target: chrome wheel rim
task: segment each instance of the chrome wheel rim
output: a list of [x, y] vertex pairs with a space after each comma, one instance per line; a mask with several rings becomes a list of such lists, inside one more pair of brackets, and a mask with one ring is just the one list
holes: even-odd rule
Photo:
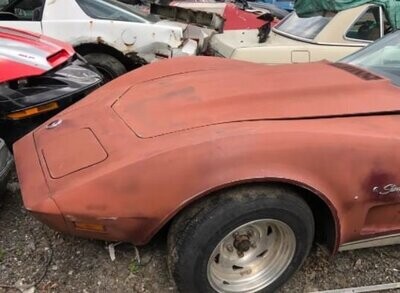
[[247, 223], [235, 229], [223, 238], [215, 248], [209, 259], [207, 269], [208, 280], [213, 289], [219, 292], [254, 292], [262, 289], [268, 286], [278, 279], [288, 267], [292, 260], [296, 249], [296, 239], [293, 230], [285, 223], [281, 221], [273, 219], [263, 219]]

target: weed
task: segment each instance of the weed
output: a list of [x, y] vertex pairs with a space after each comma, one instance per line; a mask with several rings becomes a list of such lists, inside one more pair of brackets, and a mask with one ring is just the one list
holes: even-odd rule
[[140, 265], [135, 258], [130, 262], [129, 267], [129, 271], [133, 274], [134, 274], [138, 273], [140, 269]]

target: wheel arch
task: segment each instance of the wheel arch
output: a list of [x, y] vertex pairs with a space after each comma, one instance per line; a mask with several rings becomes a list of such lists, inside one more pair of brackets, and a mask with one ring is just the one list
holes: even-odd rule
[[[107, 54], [114, 57], [124, 65], [128, 71], [133, 69], [137, 67], [142, 64], [140, 63], [142, 61], [138, 58], [137, 62], [136, 62], [134, 57], [130, 58], [125, 55], [124, 54], [113, 47], [103, 43], [84, 43], [74, 46], [75, 51], [81, 55], [85, 55], [89, 53], [100, 53]], [[130, 55], [135, 56], [134, 52]]]
[[168, 229], [174, 219], [179, 216], [182, 211], [194, 205], [210, 196], [216, 195], [236, 188], [257, 186], [273, 186], [290, 189], [294, 191], [303, 199], [304, 199], [311, 209], [315, 220], [315, 236], [314, 241], [324, 246], [333, 254], [337, 252], [340, 241], [340, 222], [335, 208], [328, 198], [317, 190], [300, 182], [279, 179], [277, 178], [266, 178], [264, 179], [250, 180], [235, 182], [215, 187], [200, 194], [199, 194], [183, 204], [176, 210], [174, 214], [167, 219], [159, 228], [162, 229]]

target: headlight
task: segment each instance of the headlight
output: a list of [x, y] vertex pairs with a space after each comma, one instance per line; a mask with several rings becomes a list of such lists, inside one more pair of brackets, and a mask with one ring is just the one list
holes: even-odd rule
[[23, 97], [54, 89], [61, 88], [67, 85], [67, 84], [59, 80], [50, 77], [44, 76], [36, 76], [38, 77], [24, 78], [7, 82], [0, 85], [0, 98], [11, 99], [17, 100]]
[[18, 120], [37, 115], [50, 111], [63, 108], [74, 101], [83, 97], [87, 92], [100, 84], [102, 80], [99, 74], [83, 61], [79, 59], [72, 59], [66, 63], [51, 70], [39, 76], [26, 77], [13, 80], [0, 84], [0, 119]]
[[36, 102], [37, 106], [33, 105], [29, 106], [33, 98], [31, 97], [56, 89], [61, 89], [66, 86], [66, 84], [55, 79], [44, 77], [46, 76], [40, 76], [38, 77], [26, 78], [15, 80], [0, 84], [0, 116], [2, 116], [6, 119], [19, 120], [53, 110], [58, 108], [57, 102], [52, 102], [46, 103], [45, 100]]

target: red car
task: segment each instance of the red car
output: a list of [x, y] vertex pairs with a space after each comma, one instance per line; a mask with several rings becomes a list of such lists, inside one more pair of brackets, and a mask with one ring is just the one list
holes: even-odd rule
[[[224, 20], [223, 27], [220, 31], [237, 30], [262, 29], [266, 27], [270, 28], [271, 26], [275, 26], [279, 21], [289, 13], [286, 12], [280, 13], [280, 11], [271, 11], [271, 7], [267, 4], [257, 4], [256, 8], [254, 3], [248, 4], [245, 0], [241, 5], [230, 3], [220, 3], [205, 1], [207, 2], [183, 1], [172, 1], [169, 5], [173, 7], [180, 7], [179, 12], [171, 13], [178, 15], [183, 14], [188, 19], [193, 12], [194, 11], [200, 11], [211, 12], [216, 14], [222, 16]], [[183, 16], [179, 21], [185, 21]], [[181, 8], [188, 9], [190, 11], [186, 11]], [[204, 16], [198, 18], [201, 20]]]
[[41, 35], [8, 28], [0, 27], [0, 134], [10, 141], [14, 140], [45, 121], [53, 115], [80, 99], [100, 85], [102, 78], [95, 69], [78, 56], [70, 45]]
[[130, 242], [143, 246], [163, 227], [169, 227], [168, 247], [169, 267], [181, 292], [274, 292], [300, 267], [315, 241], [325, 245], [332, 253], [343, 250], [400, 243], [400, 175], [398, 171], [400, 142], [400, 31], [339, 62], [269, 66], [209, 57], [179, 58], [142, 67], [111, 82], [55, 117], [15, 144], [14, 151], [24, 204], [37, 218], [56, 230], [84, 237]]

